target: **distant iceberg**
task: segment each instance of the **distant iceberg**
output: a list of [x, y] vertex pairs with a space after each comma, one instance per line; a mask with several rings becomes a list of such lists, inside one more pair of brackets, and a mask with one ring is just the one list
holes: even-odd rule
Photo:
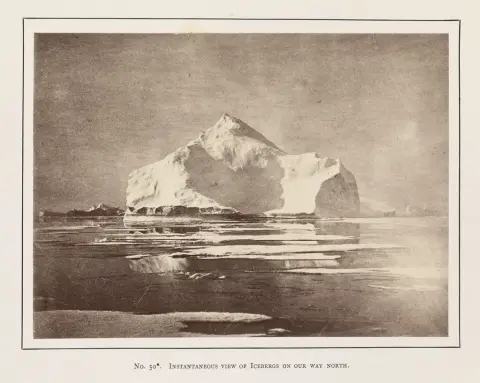
[[360, 197], [360, 211], [362, 216], [367, 217], [381, 217], [396, 216], [396, 209], [382, 202], [377, 201], [362, 197]]
[[431, 216], [439, 216], [442, 214], [438, 211], [427, 207], [422, 207], [414, 206], [408, 205], [410, 206], [407, 206], [403, 215], [408, 216], [424, 217]]
[[47, 210], [42, 210], [38, 213], [40, 218], [53, 217], [85, 217], [108, 216], [122, 216], [125, 212], [124, 210], [117, 207], [112, 207], [101, 203], [101, 204], [94, 206], [87, 210], [79, 210], [75, 209], [65, 212], [58, 212]]

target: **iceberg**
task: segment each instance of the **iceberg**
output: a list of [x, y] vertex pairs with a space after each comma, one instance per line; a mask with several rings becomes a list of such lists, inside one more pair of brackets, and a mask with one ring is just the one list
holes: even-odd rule
[[355, 178], [338, 159], [323, 157], [316, 153], [308, 153], [291, 155], [284, 152], [260, 133], [239, 119], [224, 114], [215, 125], [187, 144], [168, 155], [162, 160], [133, 171], [129, 176], [126, 198], [125, 218], [136, 216], [191, 216], [214, 215], [257, 215], [274, 216], [305, 215], [321, 217], [334, 217], [357, 216], [361, 207]]
[[66, 212], [58, 212], [47, 210], [42, 210], [38, 213], [39, 218], [54, 217], [83, 217], [120, 216], [124, 215], [125, 211], [117, 207], [112, 207], [102, 203], [96, 206], [93, 206], [87, 210], [83, 210], [73, 209]]

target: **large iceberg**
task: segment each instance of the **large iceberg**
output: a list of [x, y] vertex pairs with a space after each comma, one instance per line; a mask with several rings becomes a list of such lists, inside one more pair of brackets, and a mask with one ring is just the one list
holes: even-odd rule
[[306, 153], [298, 155], [289, 155], [241, 120], [224, 114], [217, 123], [194, 140], [170, 154], [160, 161], [133, 171], [129, 176], [127, 192], [126, 216], [145, 215], [175, 216], [180, 215], [229, 214], [278, 215], [311, 215], [326, 217], [356, 216], [359, 212], [360, 202], [355, 178], [338, 159], [325, 158], [316, 153]]

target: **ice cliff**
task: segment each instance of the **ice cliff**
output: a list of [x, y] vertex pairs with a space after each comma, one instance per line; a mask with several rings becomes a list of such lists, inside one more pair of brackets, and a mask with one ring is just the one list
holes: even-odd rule
[[240, 120], [224, 114], [214, 126], [204, 132], [196, 139], [172, 153], [160, 161], [133, 171], [128, 178], [126, 215], [159, 215], [163, 216], [182, 215], [223, 214], [309, 215], [324, 217], [356, 216], [359, 211], [360, 203], [355, 178], [343, 165], [340, 160], [322, 157], [316, 153], [290, 155], [284, 152], [258, 132]]

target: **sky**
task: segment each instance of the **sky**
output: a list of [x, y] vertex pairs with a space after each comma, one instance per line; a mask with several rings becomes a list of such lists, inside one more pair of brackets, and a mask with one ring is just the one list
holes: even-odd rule
[[225, 113], [241, 119], [289, 154], [316, 152], [323, 156], [338, 157], [355, 176], [361, 196], [386, 203], [400, 210], [409, 205], [427, 207], [446, 213], [448, 206], [448, 35], [364, 34], [359, 35], [305, 34], [37, 34], [35, 41], [34, 168], [34, 200], [36, 208], [64, 211], [74, 208], [82, 209], [101, 202], [124, 208], [128, 174], [135, 169], [160, 160], [210, 127]]

